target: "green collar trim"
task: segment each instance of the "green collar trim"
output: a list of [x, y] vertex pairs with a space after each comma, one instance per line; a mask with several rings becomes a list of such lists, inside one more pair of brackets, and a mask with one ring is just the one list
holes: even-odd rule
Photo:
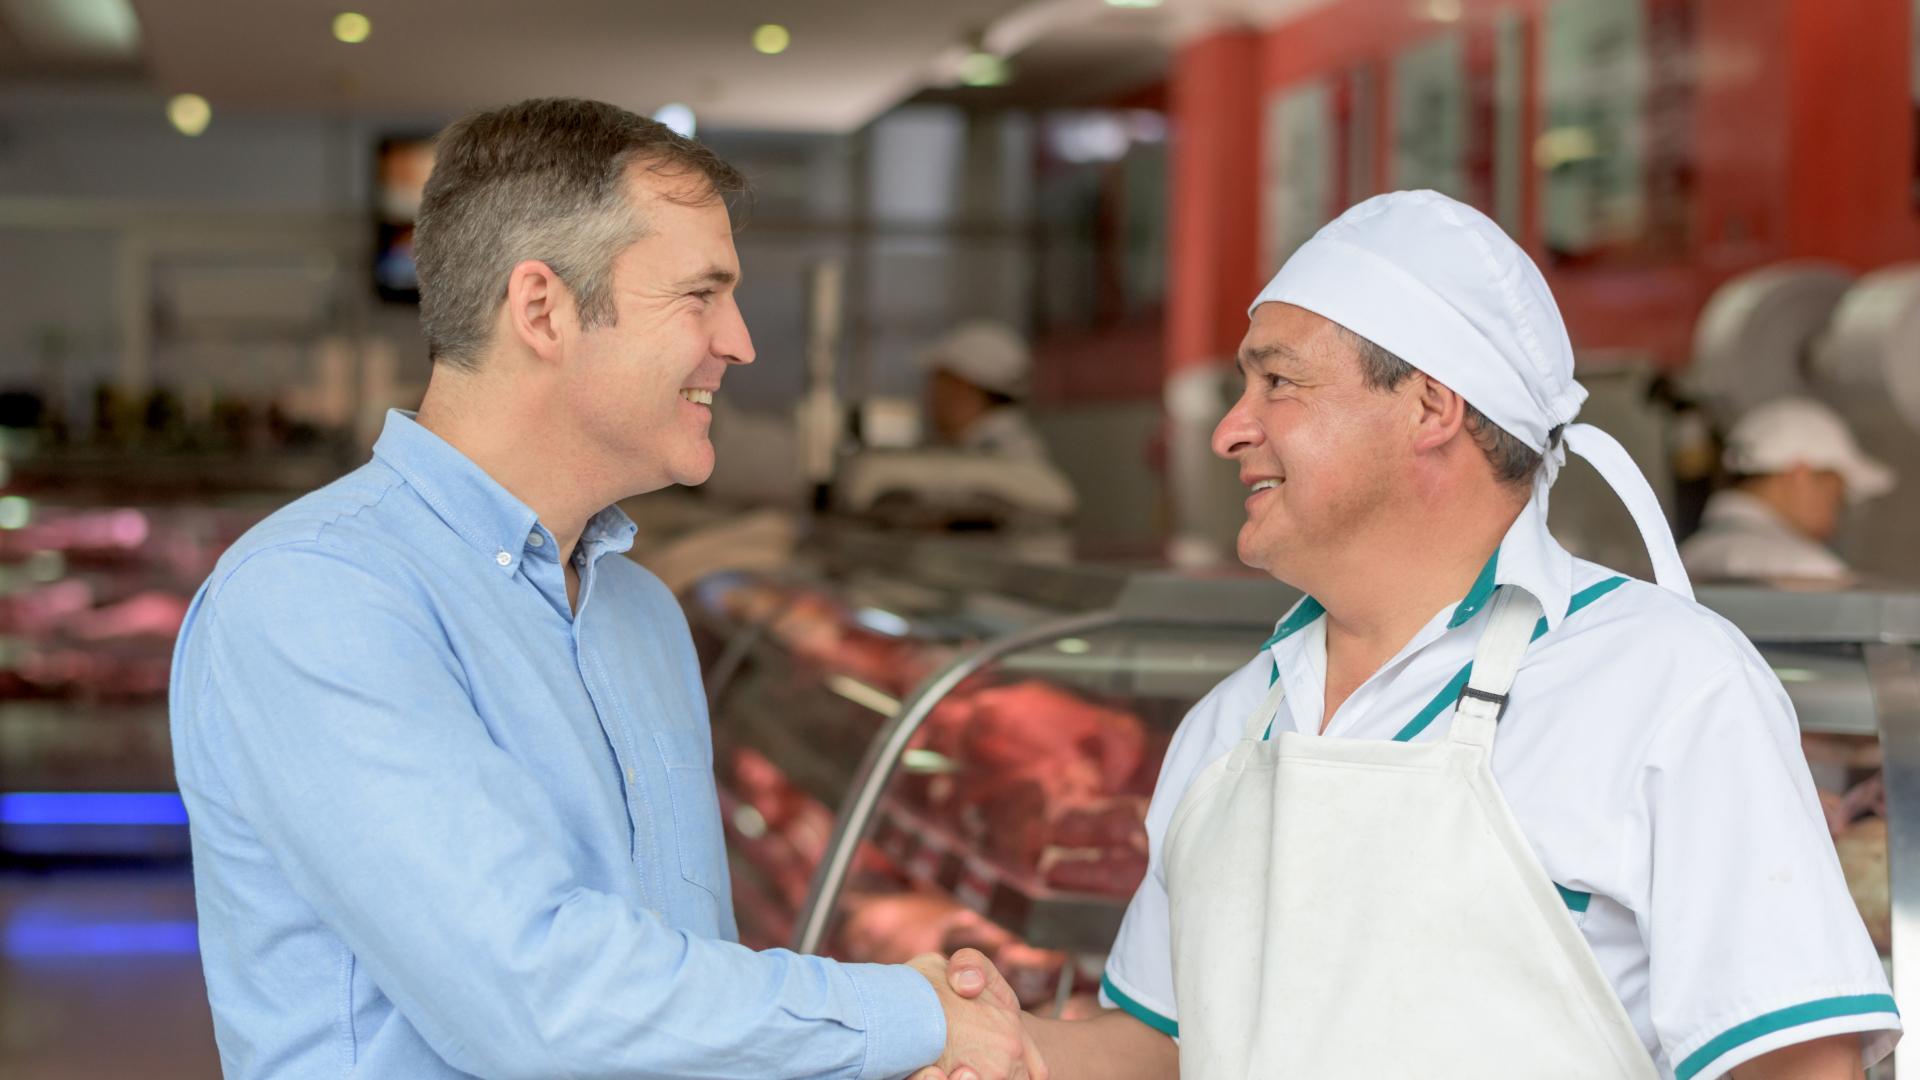
[[[1456, 675], [1392, 740], [1398, 742], [1407, 742], [1418, 736], [1443, 712], [1455, 704], [1470, 681], [1473, 666], [1470, 661]], [[1567, 613], [1569, 617], [1625, 583], [1627, 578], [1617, 576], [1602, 581], [1572, 596]], [[1549, 624], [1543, 615], [1537, 622], [1531, 640], [1537, 640], [1548, 632]]]
[[1278, 626], [1274, 634], [1262, 644], [1260, 651], [1264, 651], [1309, 625], [1325, 613], [1324, 607], [1314, 597], [1308, 596], [1302, 599], [1293, 610]]
[[[1485, 564], [1467, 594], [1458, 604], [1448, 624], [1448, 629], [1458, 628], [1469, 620], [1483, 608], [1495, 592], [1495, 581], [1499, 552], [1497, 548]], [[1324, 607], [1314, 597], [1308, 596], [1302, 599], [1277, 627], [1275, 632], [1260, 646], [1263, 652], [1308, 626], [1325, 613]]]
[[1449, 629], [1459, 628], [1482, 609], [1494, 593], [1496, 586], [1495, 579], [1499, 552], [1497, 547], [1484, 566], [1466, 596], [1461, 600], [1448, 624]]

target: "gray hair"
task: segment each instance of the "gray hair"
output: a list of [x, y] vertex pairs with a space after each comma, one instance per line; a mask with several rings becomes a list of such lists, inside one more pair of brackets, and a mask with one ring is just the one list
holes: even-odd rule
[[[1500, 427], [1463, 399], [1465, 414], [1464, 426], [1475, 443], [1486, 456], [1498, 481], [1509, 486], [1520, 487], [1529, 484], [1542, 463], [1543, 455], [1515, 436]], [[1355, 346], [1364, 381], [1372, 390], [1391, 391], [1416, 372], [1416, 368], [1389, 350], [1343, 327], [1339, 327], [1343, 336]]]
[[618, 317], [611, 293], [612, 263], [622, 250], [645, 235], [647, 225], [625, 194], [628, 167], [639, 162], [658, 174], [694, 180], [686, 189], [660, 195], [693, 206], [747, 192], [746, 179], [709, 149], [652, 120], [605, 103], [576, 99], [538, 99], [467, 115], [437, 138], [435, 166], [425, 187], [414, 242], [421, 294], [421, 324], [433, 359], [473, 371], [489, 341], [511, 268], [528, 258], [545, 262], [573, 293], [585, 328], [613, 324]]

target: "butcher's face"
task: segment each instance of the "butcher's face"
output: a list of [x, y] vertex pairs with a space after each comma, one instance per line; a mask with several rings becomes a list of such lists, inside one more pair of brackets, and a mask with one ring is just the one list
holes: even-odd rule
[[1257, 307], [1236, 359], [1243, 378], [1243, 392], [1215, 430], [1212, 443], [1215, 453], [1236, 463], [1248, 496], [1237, 546], [1240, 560], [1301, 588], [1338, 563], [1339, 554], [1389, 523], [1405, 472], [1400, 448], [1408, 440], [1401, 401], [1409, 386], [1388, 392], [1366, 384], [1354, 342], [1334, 322], [1289, 304], [1270, 302]]

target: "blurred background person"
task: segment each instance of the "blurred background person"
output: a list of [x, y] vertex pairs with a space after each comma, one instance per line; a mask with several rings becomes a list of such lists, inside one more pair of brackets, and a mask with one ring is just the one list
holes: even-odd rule
[[1862, 452], [1844, 421], [1833, 410], [1809, 398], [1793, 397], [1774, 400], [1749, 411], [1732, 427], [1723, 457], [1729, 484], [1708, 498], [1700, 528], [1680, 549], [1689, 572], [1701, 579], [1770, 580], [1841, 585], [1854, 581], [1855, 573], [1832, 547], [1849, 507], [1887, 494], [1897, 483], [1892, 469]]

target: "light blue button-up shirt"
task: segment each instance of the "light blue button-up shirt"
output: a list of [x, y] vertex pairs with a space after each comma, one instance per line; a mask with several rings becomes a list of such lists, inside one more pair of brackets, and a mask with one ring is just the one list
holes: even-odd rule
[[577, 548], [579, 611], [571, 610], [554, 538], [526, 506], [408, 414], [392, 413], [368, 465], [270, 516], [227, 552], [193, 603], [174, 658], [171, 707], [177, 778], [190, 817], [202, 951], [222, 1065], [230, 1080], [359, 1076], [411, 1080], [439, 1077], [891, 1077], [932, 1062], [945, 1042], [943, 1014], [929, 983], [909, 968], [840, 963], [781, 950], [756, 953], [736, 944], [703, 692], [683, 615], [667, 589], [626, 557], [636, 527], [615, 507], [592, 518]]

